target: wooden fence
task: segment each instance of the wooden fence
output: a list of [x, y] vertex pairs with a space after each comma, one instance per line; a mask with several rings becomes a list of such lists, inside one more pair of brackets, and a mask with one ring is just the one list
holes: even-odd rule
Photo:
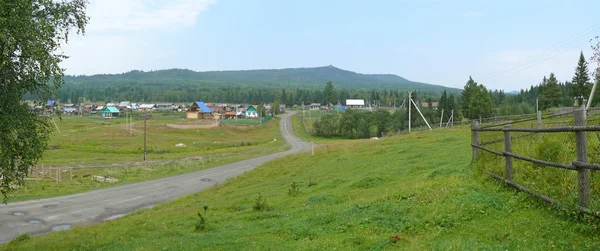
[[68, 175], [69, 182], [71, 182], [73, 177], [72, 173], [72, 169], [65, 169], [48, 167], [44, 167], [44, 164], [42, 164], [41, 167], [35, 168], [31, 168], [30, 170], [29, 179], [32, 179], [39, 183], [40, 180], [44, 181], [45, 180], [49, 180], [54, 181], [57, 183], [61, 183], [63, 180], [63, 172], [64, 172], [68, 171], [69, 177]]
[[[488, 126], [480, 126], [478, 121], [472, 121], [472, 146], [474, 160], [479, 156], [480, 151], [488, 152], [505, 158], [505, 173], [504, 177], [490, 172], [490, 175], [518, 189], [538, 197], [547, 202], [560, 206], [563, 206], [559, 202], [542, 194], [535, 192], [528, 188], [513, 181], [513, 159], [516, 159], [540, 165], [557, 168], [560, 168], [577, 172], [578, 198], [579, 210], [583, 212], [593, 214], [589, 208], [590, 202], [590, 169], [600, 170], [600, 164], [588, 163], [587, 143], [586, 132], [600, 132], [600, 126], [586, 126], [586, 112], [582, 109], [570, 113], [574, 118], [574, 122], [573, 126], [564, 126], [545, 128], [541, 128], [541, 115], [539, 112], [536, 119], [538, 123], [537, 128], [511, 128], [511, 124], [524, 121], [528, 121], [532, 119], [502, 123]], [[529, 133], [517, 136], [520, 137], [543, 133], [572, 133], [575, 138], [577, 158], [570, 164], [556, 163], [523, 156], [513, 153], [512, 148], [512, 142], [516, 137], [510, 134], [514, 132]], [[485, 143], [480, 143], [480, 132], [496, 132], [503, 133], [504, 151], [497, 151], [484, 147]], [[556, 114], [548, 117], [557, 116], [564, 116], [567, 114]], [[484, 142], [486, 143], [498, 143], [498, 139], [494, 142]]]

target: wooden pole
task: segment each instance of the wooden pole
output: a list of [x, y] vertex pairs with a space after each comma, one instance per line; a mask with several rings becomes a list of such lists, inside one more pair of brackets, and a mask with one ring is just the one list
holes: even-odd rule
[[147, 121], [147, 111], [145, 108], [144, 113], [144, 152], [143, 159], [145, 162], [147, 153], [146, 150], [146, 136], [147, 124], [146, 119]]
[[311, 156], [314, 156], [314, 139], [312, 139], [311, 142]]
[[72, 181], [72, 176], [73, 178], [72, 173], [72, 168], [70, 168], [69, 171], [69, 178], [70, 184]]
[[[542, 120], [541, 111], [537, 111], [537, 125], [538, 129], [541, 129], [542, 127]], [[538, 133], [538, 140], [541, 140], [541, 133]]]
[[441, 112], [440, 123], [440, 129], [442, 127], [443, 121], [443, 116], [444, 112], [443, 108]]
[[[513, 164], [511, 156], [506, 155], [505, 158], [505, 165], [506, 163], [505, 172], [505, 177], [508, 181], [512, 179], [512, 168]], [[506, 130], [505, 132], [504, 130], [505, 144], [505, 152], [512, 153], [512, 143], [510, 131]], [[503, 128], [508, 129], [511, 127], [507, 125]]]
[[59, 169], [56, 169], [56, 182], [58, 185], [59, 181]]
[[[578, 186], [579, 206], [584, 208], [588, 207], [590, 199], [590, 184], [589, 169], [577, 167], [578, 177]], [[577, 161], [587, 163], [587, 146], [586, 131], [577, 131], [576, 134], [576, 141]], [[575, 126], [586, 126], [585, 115], [586, 110], [580, 109], [575, 111]]]
[[411, 130], [411, 109], [412, 105], [410, 101], [411, 99], [412, 101], [411, 96], [412, 93], [410, 91], [408, 94], [409, 101], [408, 118], [408, 130], [410, 134]]
[[420, 110], [417, 106], [415, 102], [411, 99], [410, 101], [415, 105], [415, 107], [422, 118], [425, 122], [429, 129], [432, 130], [432, 129], [430, 125]]
[[[472, 144], [478, 146], [479, 144], [479, 137], [478, 132], [477, 130], [479, 126], [477, 125], [479, 124], [478, 121], [473, 121], [472, 130]], [[475, 147], [473, 147], [473, 160], [474, 160], [478, 157], [479, 149]]]

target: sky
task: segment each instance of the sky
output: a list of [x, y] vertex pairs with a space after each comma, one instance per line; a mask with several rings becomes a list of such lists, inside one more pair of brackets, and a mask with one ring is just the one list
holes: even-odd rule
[[[372, 0], [169, 0], [91, 0], [86, 10], [90, 20], [84, 36], [72, 36], [62, 51], [70, 57], [61, 64], [69, 75], [84, 75], [126, 72], [132, 70], [152, 70], [182, 68], [198, 71], [296, 68], [332, 65], [343, 69], [366, 74], [377, 73], [394, 74], [415, 81], [458, 88], [463, 88], [469, 77], [491, 89], [510, 91], [524, 89], [541, 82], [543, 76], [554, 72], [560, 81], [572, 80], [580, 51], [589, 62], [591, 54], [590, 39], [600, 34], [600, 19], [595, 18], [600, 7], [600, 1], [537, 1], [496, 1]], [[590, 69], [597, 67], [597, 63], [591, 61]]]

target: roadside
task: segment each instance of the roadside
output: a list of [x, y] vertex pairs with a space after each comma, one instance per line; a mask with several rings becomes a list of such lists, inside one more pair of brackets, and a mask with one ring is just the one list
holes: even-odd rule
[[309, 149], [309, 145], [293, 135], [290, 118], [294, 114], [284, 114], [281, 118], [279, 127], [283, 137], [290, 149], [286, 151], [233, 163], [190, 173], [170, 177], [114, 187], [66, 196], [37, 200], [10, 203], [6, 205], [0, 205], [0, 243], [6, 242], [23, 233], [41, 234], [60, 229], [69, 228], [74, 225], [82, 225], [106, 220], [122, 216], [138, 209], [165, 202], [186, 195], [196, 193], [251, 170], [266, 162], [280, 157], [305, 151]]

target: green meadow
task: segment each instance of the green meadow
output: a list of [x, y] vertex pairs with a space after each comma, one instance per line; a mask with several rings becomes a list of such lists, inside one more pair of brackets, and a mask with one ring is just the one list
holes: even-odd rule
[[377, 141], [357, 140], [321, 145], [312, 157], [308, 152], [271, 161], [252, 171], [205, 191], [147, 209], [141, 210], [119, 219], [37, 237], [17, 239], [1, 248], [5, 250], [199, 250], [298, 250], [356, 249], [361, 250], [401, 249], [416, 250], [468, 249], [501, 250], [591, 250], [600, 247], [600, 237], [596, 221], [587, 221], [550, 206], [492, 179], [471, 164], [470, 131], [465, 127], [421, 132], [384, 138]]
[[[50, 179], [48, 173], [44, 180], [37, 181], [41, 176], [34, 173], [30, 174], [24, 186], [10, 194], [9, 202], [52, 197], [71, 194], [181, 174], [283, 151], [288, 148], [283, 140], [272, 141], [275, 137], [281, 138], [278, 127], [279, 119], [275, 118], [262, 125], [223, 125], [208, 129], [173, 129], [165, 127], [167, 123], [182, 124], [192, 124], [193, 120], [178, 118], [163, 118], [155, 115], [153, 119], [147, 121], [147, 144], [148, 150], [147, 161], [143, 161], [143, 121], [134, 121], [133, 137], [125, 127], [125, 119], [96, 119], [65, 116], [60, 120], [56, 120], [61, 132], [52, 134], [50, 144], [42, 162], [47, 173], [49, 168], [53, 168], [52, 177], [56, 177], [55, 170], [60, 168], [62, 182], [58, 183]], [[90, 178], [96, 175], [116, 178], [120, 180], [114, 184], [94, 181]], [[182, 142], [186, 147], [175, 147]]]

